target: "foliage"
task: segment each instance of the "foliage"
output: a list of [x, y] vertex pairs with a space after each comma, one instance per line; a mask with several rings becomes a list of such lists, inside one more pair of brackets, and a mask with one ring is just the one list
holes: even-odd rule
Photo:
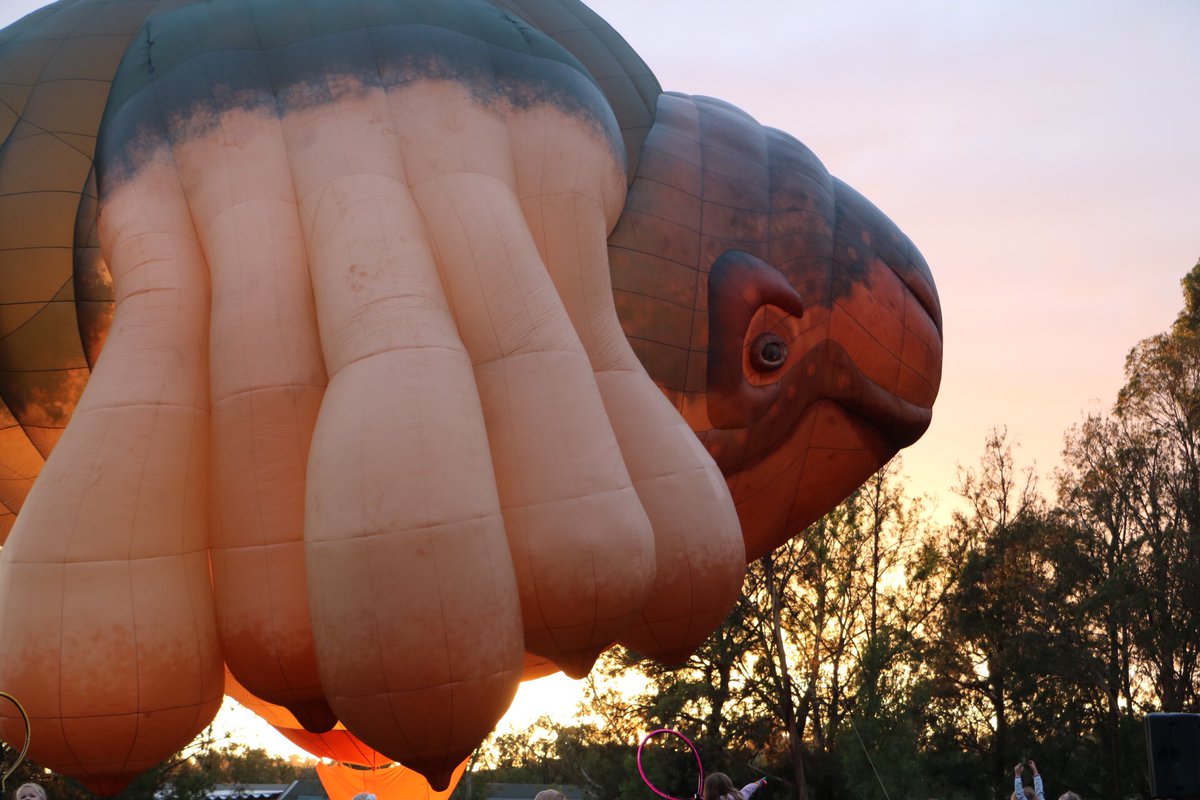
[[984, 759], [982, 771], [999, 799], [1010, 792], [1003, 789], [1015, 742], [1030, 737], [1028, 722], [1033, 708], [1029, 702], [1037, 687], [1037, 668], [1040, 637], [1034, 618], [1036, 587], [1046, 577], [1035, 549], [1045, 512], [1032, 469], [1018, 470], [1006, 431], [995, 430], [988, 437], [978, 470], [962, 470], [957, 492], [965, 501], [965, 510], [954, 513], [946, 545], [956, 566], [938, 624], [940, 638], [930, 643], [929, 652], [936, 676], [932, 682], [932, 702], [954, 710], [958, 718], [957, 746]]
[[[593, 675], [585, 725], [558, 731], [548, 751], [528, 758], [556, 761], [561, 775], [575, 774], [596, 800], [649, 796], [648, 790], [614, 776], [630, 773], [637, 732], [668, 725], [696, 736], [707, 768], [728, 771], [737, 783], [767, 772], [775, 798], [1006, 797], [1011, 794], [1013, 763], [1030, 758], [1040, 761], [1052, 797], [1071, 787], [1084, 796], [1115, 800], [1148, 795], [1142, 717], [1154, 710], [1200, 710], [1200, 294], [1200, 263], [1184, 280], [1185, 308], [1170, 330], [1134, 346], [1126, 365], [1126, 382], [1109, 415], [1093, 415], [1067, 433], [1053, 503], [1041, 494], [1035, 469], [1018, 465], [1014, 442], [1002, 427], [989, 434], [976, 467], [961, 470], [956, 491], [962, 502], [947, 527], [932, 524], [922, 502], [905, 495], [897, 465], [890, 465], [828, 515], [749, 569], [742, 597], [728, 621], [684, 666], [667, 670], [620, 649], [604, 658]], [[686, 753], [657, 751], [661, 781], [686, 788], [691, 766]], [[613, 690], [618, 677], [634, 672], [646, 678], [637, 690]], [[592, 753], [587, 769], [566, 769], [567, 760], [581, 765]]]
[[[1109, 414], [1092, 414], [1066, 433], [1053, 503], [1041, 495], [1035, 470], [1017, 464], [1016, 444], [1002, 428], [990, 432], [976, 466], [960, 470], [956, 492], [962, 503], [946, 527], [933, 524], [923, 500], [907, 496], [895, 461], [832, 511], [778, 550], [750, 566], [741, 598], [725, 623], [685, 664], [667, 668], [618, 646], [603, 656], [587, 679], [586, 700], [569, 723], [544, 718], [524, 730], [493, 736], [476, 755], [455, 799], [482, 800], [491, 781], [581, 786], [591, 800], [652, 798], [638, 776], [635, 756], [644, 732], [668, 726], [694, 738], [706, 769], [726, 771], [738, 783], [768, 776], [764, 800], [897, 797], [1002, 798], [1011, 795], [1012, 764], [1032, 757], [1042, 766], [1051, 798], [1070, 787], [1086, 798], [1117, 800], [1148, 795], [1142, 720], [1148, 711], [1200, 711], [1200, 263], [1183, 279], [1184, 307], [1170, 330], [1136, 344], [1125, 363], [1125, 383]], [[127, 789], [123, 800], [148, 800], [169, 786], [175, 798], [193, 800], [217, 782], [282, 782], [307, 775], [265, 753], [214, 740], [211, 730], [186, 750]], [[692, 754], [666, 737], [647, 747], [646, 767], [656, 784], [682, 797], [694, 791], [697, 774]], [[33, 778], [56, 800], [85, 800], [79, 785], [26, 764], [9, 785]]]
[[[159, 766], [140, 775], [129, 787], [115, 796], [116, 800], [162, 800], [169, 797], [178, 800], [200, 800], [207, 797], [207, 793], [215, 784], [281, 783], [286, 784], [296, 780], [316, 780], [315, 768], [309, 763], [295, 763], [233, 741], [228, 735], [220, 738], [210, 726], [187, 747]], [[24, 782], [35, 782], [42, 786], [51, 800], [89, 800], [94, 796], [78, 782], [44, 769], [26, 760], [6, 783], [7, 788], [14, 789]], [[3, 754], [6, 764], [16, 757], [5, 746]]]

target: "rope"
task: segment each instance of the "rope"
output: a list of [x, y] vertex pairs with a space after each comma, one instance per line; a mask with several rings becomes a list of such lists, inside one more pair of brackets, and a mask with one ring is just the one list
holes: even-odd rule
[[29, 716], [20, 702], [9, 693], [0, 691], [0, 697], [9, 701], [15, 706], [24, 723], [25, 736], [23, 745], [18, 756], [12, 765], [0, 775], [0, 796], [4, 796], [7, 779], [14, 773], [24, 760], [28, 750], [30, 742], [31, 727]]
[[856, 737], [859, 741], [865, 755], [880, 786], [886, 800], [890, 800], [888, 793], [868, 751], [862, 738], [853, 722], [853, 718], [848, 716], [852, 730], [855, 732]]
[[642, 762], [642, 753], [647, 743], [654, 737], [665, 734], [673, 735], [683, 740], [691, 750], [695, 758], [699, 774], [696, 793], [694, 797], [698, 798], [702, 795], [704, 778], [703, 768], [698, 750], [687, 736], [680, 732], [672, 729], [663, 728], [650, 732], [639, 745], [636, 758], [639, 773], [643, 781], [654, 793], [667, 800], [693, 800], [693, 798], [678, 798], [664, 792], [655, 787], [646, 774]]

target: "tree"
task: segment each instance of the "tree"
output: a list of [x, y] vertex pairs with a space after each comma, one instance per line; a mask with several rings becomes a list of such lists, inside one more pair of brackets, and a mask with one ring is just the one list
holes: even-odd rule
[[[736, 773], [761, 749], [771, 726], [766, 722], [759, 706], [747, 692], [746, 683], [755, 655], [742, 620], [745, 608], [739, 603], [725, 621], [681, 666], [664, 666], [623, 648], [615, 648], [600, 659], [600, 672], [608, 676], [609, 684], [632, 669], [645, 678], [645, 685], [639, 690], [625, 692], [625, 700], [631, 705], [632, 713], [645, 729], [670, 728], [684, 732], [695, 744], [707, 769]], [[680, 762], [685, 771], [695, 768], [684, 759]]]
[[[644, 788], [639, 778], [635, 758], [639, 732], [644, 729], [641, 712], [623, 679], [627, 664], [639, 660], [619, 647], [603, 655], [587, 679], [587, 692], [571, 723], [556, 722], [544, 716], [525, 728], [491, 736], [475, 753], [466, 776], [454, 793], [456, 800], [475, 800], [486, 795], [486, 786], [492, 782], [535, 783], [548, 786], [570, 783], [583, 787], [585, 794], [594, 800], [617, 800], [639, 794]], [[673, 786], [695, 786], [695, 761], [690, 762], [690, 775], [674, 759], [670, 759], [668, 776], [661, 779]]]
[[[930, 653], [935, 670], [931, 701], [941, 723], [949, 726], [950, 743], [986, 759], [985, 778], [998, 800], [1011, 792], [1011, 764], [1018, 759], [1017, 742], [1030, 740], [1028, 700], [1036, 688], [1038, 658], [1031, 656], [1041, 639], [1034, 623], [1037, 588], [1047, 577], [1035, 553], [1046, 512], [1033, 469], [1018, 470], [1006, 430], [996, 429], [989, 434], [978, 470], [961, 470], [957, 494], [966, 502], [966, 510], [953, 513], [946, 556], [957, 567], [938, 624], [940, 636]], [[986, 787], [976, 784], [974, 791], [977, 797]]]
[[[604, 655], [591, 675], [588, 707], [595, 726], [560, 731], [554, 757], [583, 764], [583, 750], [611, 744], [634, 752], [636, 731], [668, 726], [684, 731], [697, 742], [706, 768], [745, 777], [768, 773], [802, 797], [811, 781], [818, 795], [840, 793], [844, 785], [838, 751], [848, 714], [856, 714], [880, 752], [914, 747], [918, 728], [906, 699], [891, 703], [891, 690], [907, 692], [912, 663], [919, 657], [921, 639], [945, 590], [940, 583], [944, 567], [922, 517], [923, 505], [904, 497], [896, 463], [796, 539], [751, 566], [742, 597], [728, 619], [681, 667], [663, 668], [619, 647]], [[689, 755], [656, 748], [662, 780], [685, 788], [696, 772]], [[618, 678], [634, 671], [646, 680], [638, 690], [612, 690]], [[612, 783], [594, 778], [602, 769], [577, 769], [587, 783], [610, 787]], [[879, 722], [883, 715], [907, 719], [905, 725]], [[807, 762], [815, 764], [812, 777], [803, 772]], [[565, 747], [576, 747], [569, 759]]]
[[924, 656], [937, 632], [933, 627], [934, 618], [948, 595], [950, 563], [943, 555], [940, 533], [928, 520], [922, 500], [908, 498], [898, 480], [898, 458], [870, 478], [858, 493], [862, 523], [870, 532], [869, 569], [863, 573], [869, 604], [865, 635], [857, 652], [849, 705], [849, 731], [843, 730], [839, 744], [840, 760], [850, 796], [874, 799], [891, 793], [915, 797], [928, 792], [931, 781], [926, 760], [920, 757], [926, 740], [926, 706], [930, 675], [924, 667]]
[[[877, 473], [840, 505], [786, 545], [751, 566], [741, 602], [757, 656], [748, 689], [781, 726], [783, 750], [775, 758], [789, 758], [796, 787], [811, 783], [816, 794], [878, 796], [878, 782], [914, 791], [922, 778], [910, 769], [920, 729], [911, 704], [919, 656], [932, 613], [941, 600], [943, 564], [921, 500], [908, 499], [901, 482], [898, 458]], [[887, 759], [889, 752], [907, 752], [905, 759]], [[884, 757], [871, 759], [871, 751]]]
[[1095, 793], [1113, 799], [1145, 787], [1141, 768], [1140, 715], [1148, 710], [1193, 711], [1200, 700], [1200, 458], [1200, 262], [1183, 279], [1184, 307], [1170, 330], [1137, 343], [1125, 361], [1125, 382], [1109, 415], [1092, 414], [1066, 435], [1063, 470], [1058, 474], [1060, 532], [1049, 554], [1062, 601], [1056, 639], [1063, 647], [1061, 684], [1075, 688], [1085, 730], [1096, 731], [1101, 759], [1076, 769], [1081, 786], [1088, 776], [1096, 776]]
[[1139, 657], [1136, 645], [1150, 602], [1143, 574], [1145, 539], [1134, 517], [1131, 496], [1144, 483], [1154, 461], [1141, 436], [1119, 419], [1092, 415], [1067, 435], [1063, 467], [1058, 476], [1057, 529], [1046, 554], [1055, 571], [1053, 593], [1060, 599], [1050, 632], [1060, 654], [1052, 660], [1063, 683], [1075, 687], [1079, 696], [1074, 706], [1082, 729], [1098, 739], [1094, 763], [1064, 764], [1073, 774], [1073, 783], [1113, 800], [1143, 788], [1143, 772], [1130, 766], [1141, 751], [1139, 717], [1149, 701], [1136, 674]]
[[1151, 624], [1140, 628], [1139, 645], [1154, 665], [1152, 678], [1164, 711], [1195, 710], [1198, 702], [1197, 670], [1200, 651], [1200, 489], [1200, 293], [1200, 261], [1183, 280], [1185, 306], [1169, 332], [1145, 339], [1130, 351], [1125, 368], [1126, 381], [1114, 407], [1114, 414], [1142, 457], [1126, 475], [1131, 484], [1121, 497], [1144, 540], [1144, 573], [1150, 601], [1145, 610]]
[[[289, 783], [295, 780], [317, 778], [313, 764], [294, 763], [233, 741], [229, 735], [219, 736], [211, 725], [185, 748], [154, 768], [140, 775], [124, 790], [116, 796], [116, 800], [161, 800], [168, 797], [177, 800], [206, 800], [210, 788], [219, 783]], [[29, 781], [42, 784], [51, 800], [91, 800], [94, 796], [75, 780], [51, 772], [30, 761], [25, 761], [8, 781], [16, 785]]]

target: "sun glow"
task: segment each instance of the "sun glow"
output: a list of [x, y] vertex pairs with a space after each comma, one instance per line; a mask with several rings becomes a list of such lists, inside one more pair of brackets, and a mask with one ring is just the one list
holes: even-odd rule
[[[496, 733], [504, 733], [530, 728], [540, 717], [549, 717], [552, 721], [563, 722], [573, 719], [584, 696], [585, 681], [572, 680], [561, 673], [554, 674], [522, 683], [507, 713], [496, 726]], [[315, 756], [301, 749], [268, 723], [227, 696], [213, 724], [218, 742], [228, 741], [241, 743], [285, 759], [318, 760]]]

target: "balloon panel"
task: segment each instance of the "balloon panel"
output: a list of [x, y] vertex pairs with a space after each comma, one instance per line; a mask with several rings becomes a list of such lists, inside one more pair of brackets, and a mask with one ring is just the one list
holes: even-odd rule
[[[815, 155], [791, 136], [763, 127], [743, 112], [715, 99], [666, 94], [660, 96], [655, 127], [647, 138], [623, 215], [609, 240], [613, 288], [624, 331], [644, 364], [719, 464], [733, 492], [749, 559], [765, 554], [837, 503], [927, 426], [940, 379], [941, 317], [929, 267], [908, 239], [873, 206], [828, 173]], [[760, 359], [765, 346], [780, 355], [778, 361]], [[812, 437], [827, 430], [823, 445]]]
[[[0, 682], [37, 698], [61, 672], [76, 691], [34, 702], [55, 740], [35, 747], [36, 759], [110, 792], [202, 727], [219, 698], [221, 661], [267, 708], [282, 709], [285, 736], [349, 759], [397, 758], [444, 788], [508, 704], [518, 680], [559, 668], [580, 676], [614, 639], [667, 663], [681, 662], [723, 619], [739, 592], [745, 564], [799, 532], [926, 428], [940, 378], [941, 318], [931, 274], [917, 250], [877, 208], [829, 174], [807, 147], [719, 100], [667, 93], [619, 35], [577, 1], [503, 0], [349, 2], [80, 0], [35, 13], [0, 35], [6, 99], [22, 116], [0, 116], [0, 421], [0, 536], [15, 528], [0, 558], [0, 593], [63, 598], [38, 619], [0, 608]], [[108, 630], [104, 676], [83, 669], [44, 632]], [[103, 709], [83, 686], [114, 680]]]
[[420, 774], [399, 765], [387, 768], [364, 770], [338, 764], [318, 764], [316, 772], [331, 800], [351, 800], [355, 795], [365, 792], [373, 794], [380, 798], [401, 798], [417, 800], [442, 800], [449, 797], [465, 772], [467, 764], [465, 759], [455, 770], [446, 789], [439, 791], [433, 790]]
[[91, 170], [97, 131], [116, 66], [150, 7], [149, 3], [78, 3], [42, 8], [5, 29], [0, 50], [5, 110], [0, 113], [0, 233], [0, 333], [7, 345], [0, 349], [0, 414], [12, 421], [5, 426], [5, 487], [0, 499], [7, 513], [0, 517], [0, 542], [4, 538], [44, 460], [68, 422], [87, 379], [90, 365], [85, 356], [73, 289], [73, 258], [76, 218]]

